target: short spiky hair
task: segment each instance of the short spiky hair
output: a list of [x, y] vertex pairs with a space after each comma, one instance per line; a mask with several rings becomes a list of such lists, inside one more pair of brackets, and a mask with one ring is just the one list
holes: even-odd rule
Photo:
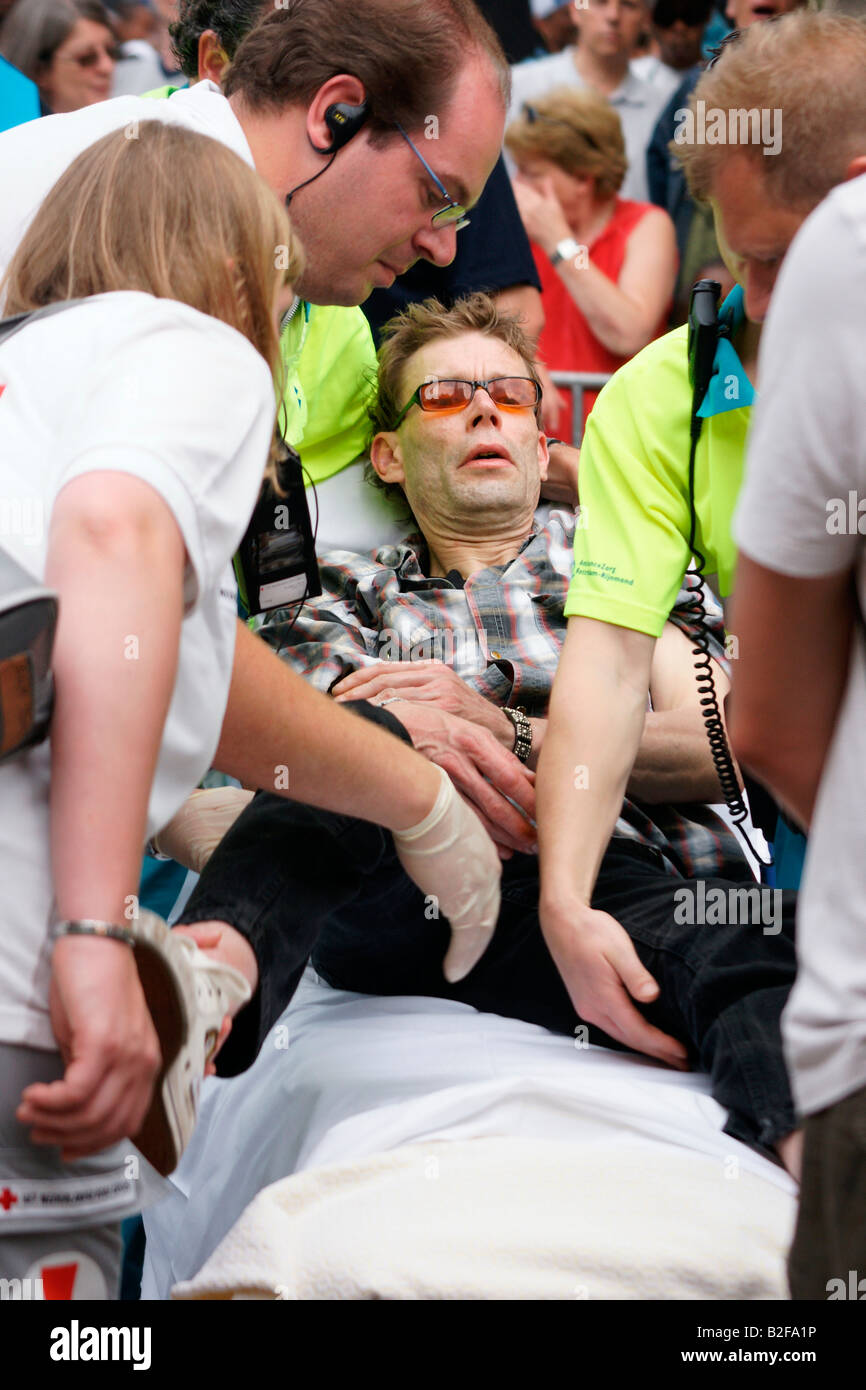
[[[866, 154], [866, 22], [846, 16], [800, 10], [752, 25], [730, 37], [716, 63], [701, 76], [691, 96], [689, 109], [697, 133], [697, 102], [704, 102], [704, 111], [722, 110], [730, 121], [747, 117], [752, 113], [781, 111], [781, 146], [777, 154], [764, 155], [761, 143], [736, 143], [732, 149], [751, 158], [763, 172], [768, 192], [782, 204], [797, 209], [811, 209], [845, 178], [848, 164], [855, 156]], [[709, 144], [698, 139], [683, 142], [671, 141], [670, 152], [682, 162], [690, 192], [699, 202], [709, 199], [717, 169], [729, 159], [730, 144]]]
[[173, 49], [184, 74], [194, 82], [198, 77], [198, 52], [201, 35], [209, 29], [216, 34], [229, 60], [233, 59], [237, 46], [269, 6], [268, 0], [180, 0], [177, 20], [169, 26]]
[[[378, 371], [374, 394], [368, 411], [371, 425], [370, 440], [378, 433], [391, 430], [405, 404], [403, 374], [406, 363], [420, 350], [431, 342], [454, 339], [470, 333], [480, 333], [498, 339], [523, 359], [528, 375], [542, 387], [534, 359], [535, 354], [518, 316], [500, 311], [495, 302], [488, 294], [476, 293], [457, 301], [450, 310], [434, 297], [412, 304], [385, 324], [378, 354]], [[366, 480], [392, 497], [400, 496], [403, 490], [396, 485], [383, 482], [369, 463], [366, 472]], [[540, 422], [540, 401], [535, 415]]]

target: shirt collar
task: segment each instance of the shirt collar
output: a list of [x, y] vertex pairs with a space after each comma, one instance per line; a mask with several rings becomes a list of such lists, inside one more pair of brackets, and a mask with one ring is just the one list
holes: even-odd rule
[[736, 285], [722, 304], [718, 319], [729, 327], [730, 337], [720, 337], [717, 345], [711, 382], [697, 415], [705, 419], [733, 410], [751, 406], [755, 400], [755, 391], [744, 370], [732, 340], [745, 318], [744, 300], [742, 286]]
[[[375, 552], [375, 559], [385, 567], [394, 570], [400, 583], [415, 586], [449, 587], [462, 590], [475, 579], [477, 574], [465, 581], [458, 571], [453, 570], [446, 576], [430, 576], [427, 572], [429, 564], [429, 552], [426, 541], [418, 530], [408, 534], [398, 543]], [[486, 574], [492, 569], [502, 575], [540, 536], [546, 552], [547, 542], [543, 529], [534, 523], [532, 529], [521, 545], [514, 559], [503, 566], [493, 566], [477, 573]]]
[[651, 84], [644, 80], [629, 67], [621, 84], [609, 95], [608, 99], [612, 105], [631, 105], [642, 107], [657, 99]]

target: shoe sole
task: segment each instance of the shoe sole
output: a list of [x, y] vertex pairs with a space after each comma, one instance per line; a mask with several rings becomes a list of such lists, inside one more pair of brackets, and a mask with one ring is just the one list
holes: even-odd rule
[[[133, 1141], [146, 1159], [161, 1176], [168, 1176], [178, 1164], [184, 1148], [184, 1117], [177, 1113], [168, 1073], [188, 1039], [190, 1010], [175, 975], [160, 952], [147, 942], [138, 940], [134, 948], [136, 963], [147, 1006], [160, 1042], [162, 1061], [154, 1086], [152, 1101], [144, 1120]], [[190, 1107], [194, 1121], [195, 1107], [193, 1102]]]

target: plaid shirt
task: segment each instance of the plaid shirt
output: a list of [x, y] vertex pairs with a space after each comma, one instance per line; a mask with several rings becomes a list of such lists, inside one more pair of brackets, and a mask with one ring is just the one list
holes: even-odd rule
[[[463, 581], [457, 573], [441, 579], [426, 576], [427, 548], [419, 535], [367, 555], [335, 550], [320, 560], [322, 595], [303, 606], [295, 622], [287, 610], [276, 610], [256, 624], [261, 635], [295, 669], [324, 692], [353, 670], [384, 660], [438, 659], [449, 665], [475, 690], [501, 707], [519, 706], [532, 716], [545, 716], [567, 625], [563, 610], [573, 564], [574, 515], [554, 510], [547, 525], [531, 534], [510, 564], [486, 568]], [[667, 870], [680, 875], [752, 878], [733, 832], [708, 808], [694, 802], [683, 808], [625, 801], [614, 833], [660, 852]], [[712, 626], [711, 651], [724, 664], [721, 609], [708, 591], [704, 598]], [[681, 608], [688, 598], [688, 577], [670, 619], [692, 638], [696, 629]]]

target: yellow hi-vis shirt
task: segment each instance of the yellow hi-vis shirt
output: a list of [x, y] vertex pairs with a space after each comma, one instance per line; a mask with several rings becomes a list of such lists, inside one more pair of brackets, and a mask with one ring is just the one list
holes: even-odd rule
[[[686, 325], [656, 340], [615, 373], [601, 393], [587, 421], [579, 468], [580, 515], [575, 536], [575, 565], [565, 607], [565, 616], [585, 616], [659, 637], [669, 616], [690, 560], [688, 477], [692, 393], [688, 376]], [[729, 338], [719, 342], [711, 385], [699, 414], [705, 419], [695, 457], [696, 544], [706, 559], [705, 574], [717, 574], [722, 597], [731, 593], [737, 554], [730, 528], [744, 469], [747, 436], [754, 393]], [[719, 311], [734, 333], [744, 318], [742, 291], [736, 286]]]
[[[302, 432], [296, 445], [306, 469], [314, 482], [323, 482], [353, 462], [366, 451], [370, 427], [367, 404], [376, 375], [377, 361], [369, 323], [359, 307], [311, 305], [309, 326], [295, 367], [296, 385], [305, 404]], [[286, 389], [287, 409], [293, 385], [289, 382]]]

